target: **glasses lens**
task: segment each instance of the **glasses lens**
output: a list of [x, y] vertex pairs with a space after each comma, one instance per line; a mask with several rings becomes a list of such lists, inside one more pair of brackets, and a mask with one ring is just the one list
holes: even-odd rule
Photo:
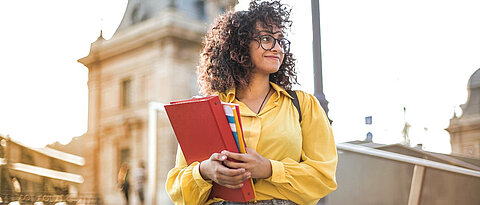
[[273, 37], [268, 35], [262, 35], [264, 36], [260, 36], [260, 40], [261, 42], [262, 48], [269, 50], [273, 48], [274, 44], [275, 41]]
[[268, 35], [262, 35], [258, 37], [261, 43], [261, 47], [265, 50], [270, 50], [274, 48], [276, 43], [278, 42], [279, 45], [282, 49], [282, 53], [288, 53], [290, 48], [290, 41], [284, 38], [280, 39], [277, 39], [272, 36]]

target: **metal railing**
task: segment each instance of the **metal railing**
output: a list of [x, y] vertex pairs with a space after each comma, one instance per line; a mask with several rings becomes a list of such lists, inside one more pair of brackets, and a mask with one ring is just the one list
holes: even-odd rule
[[473, 170], [451, 165], [433, 161], [404, 155], [386, 151], [371, 148], [362, 146], [345, 143], [340, 143], [336, 145], [338, 149], [348, 151], [354, 152], [367, 155], [379, 157], [397, 161], [423, 166], [437, 169], [457, 173], [476, 177], [480, 177], [480, 171]]
[[407, 163], [414, 165], [413, 173], [411, 182], [410, 187], [410, 191], [408, 201], [408, 205], [419, 205], [421, 200], [421, 192], [424, 187], [423, 183], [426, 168], [431, 168], [445, 171], [480, 178], [480, 171], [474, 170], [469, 169], [457, 166], [447, 164], [405, 155], [381, 150], [371, 148], [362, 146], [345, 143], [341, 143], [336, 145], [338, 150], [348, 151], [371, 156], [402, 162]]

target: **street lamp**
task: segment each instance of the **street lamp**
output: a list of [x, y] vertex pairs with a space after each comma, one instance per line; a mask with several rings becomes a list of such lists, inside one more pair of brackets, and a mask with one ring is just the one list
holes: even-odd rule
[[[312, 47], [313, 45], [313, 56], [314, 78], [314, 95], [319, 101], [328, 118], [328, 102], [323, 91], [323, 79], [322, 68], [321, 47], [320, 24], [319, 0], [311, 0], [312, 20], [313, 42]], [[333, 122], [329, 119], [331, 124]]]

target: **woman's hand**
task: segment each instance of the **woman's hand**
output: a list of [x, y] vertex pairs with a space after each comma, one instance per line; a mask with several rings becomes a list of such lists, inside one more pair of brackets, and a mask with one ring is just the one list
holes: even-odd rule
[[227, 160], [223, 163], [230, 168], [239, 169], [245, 169], [246, 171], [251, 173], [251, 177], [261, 179], [270, 177], [272, 174], [271, 161], [258, 154], [254, 149], [248, 148], [246, 154], [235, 153], [227, 151], [222, 151], [222, 153], [228, 157], [240, 161], [238, 162], [231, 161]]
[[247, 171], [243, 168], [232, 168], [226, 167], [223, 163], [227, 162], [227, 155], [219, 153], [213, 153], [210, 158], [201, 162], [199, 167], [201, 176], [206, 180], [210, 179], [223, 186], [234, 189], [243, 187], [243, 182], [251, 177], [251, 173]]

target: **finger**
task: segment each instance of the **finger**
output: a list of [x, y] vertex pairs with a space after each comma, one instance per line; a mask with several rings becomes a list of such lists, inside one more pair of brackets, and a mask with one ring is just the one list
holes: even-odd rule
[[242, 162], [248, 161], [248, 157], [247, 154], [235, 153], [226, 151], [222, 151], [222, 155], [223, 154], [232, 159], [234, 159], [240, 161], [244, 161]]
[[244, 182], [242, 181], [245, 181], [243, 176], [233, 177], [218, 176], [217, 179], [219, 183], [231, 185], [236, 185], [242, 183]]
[[232, 181], [238, 180], [243, 181], [249, 178], [251, 178], [252, 175], [251, 172], [247, 171], [246, 170], [242, 168], [238, 169], [232, 169], [225, 167], [220, 167], [218, 168], [217, 169], [216, 176], [222, 179]]
[[229, 160], [225, 160], [223, 163], [228, 167], [234, 169], [244, 168], [245, 169], [247, 168], [247, 164], [243, 162], [237, 162]]
[[219, 166], [216, 170], [216, 173], [225, 176], [232, 177], [240, 175], [245, 173], [245, 169], [242, 168], [238, 169], [232, 169], [222, 165], [223, 166]]
[[217, 175], [217, 180], [222, 183], [231, 185], [235, 185], [243, 182], [251, 177], [251, 173], [249, 172], [236, 176], [232, 177], [221, 175]]
[[210, 158], [211, 160], [218, 161], [223, 161], [227, 159], [227, 156], [225, 154], [217, 153], [213, 153]]

